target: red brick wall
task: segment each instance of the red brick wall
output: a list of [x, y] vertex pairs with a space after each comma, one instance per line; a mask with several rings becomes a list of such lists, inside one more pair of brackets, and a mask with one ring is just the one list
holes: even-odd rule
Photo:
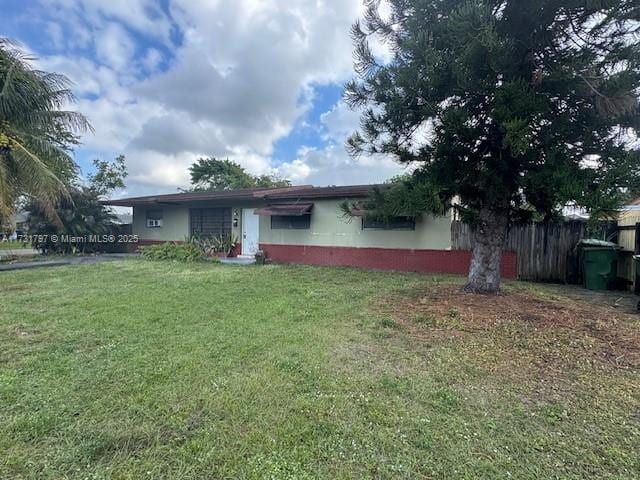
[[[471, 251], [449, 250], [424, 250], [372, 248], [338, 247], [260, 244], [260, 248], [264, 251], [267, 258], [277, 263], [296, 263], [318, 265], [349, 266], [372, 269], [440, 273], [467, 274], [470, 262]], [[516, 279], [517, 273], [516, 252], [505, 252], [502, 261], [501, 271], [504, 278]]]

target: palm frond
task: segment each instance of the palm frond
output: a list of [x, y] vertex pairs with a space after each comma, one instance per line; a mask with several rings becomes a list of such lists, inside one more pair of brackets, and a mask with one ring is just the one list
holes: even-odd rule
[[63, 196], [67, 194], [67, 190], [65, 184], [60, 180], [49, 166], [44, 163], [24, 145], [18, 141], [12, 139], [11, 144], [12, 148], [11, 155], [14, 158], [17, 182], [21, 187], [31, 190], [29, 193], [36, 195], [48, 196], [52, 195]]
[[13, 213], [15, 201], [15, 192], [10, 182], [9, 183], [10, 174], [7, 155], [0, 154], [0, 218], [9, 218]]
[[70, 88], [73, 83], [63, 75], [42, 71], [32, 68], [33, 57], [22, 50], [16, 42], [0, 37], [0, 135], [9, 142], [4, 148], [2, 163], [0, 167], [0, 209], [12, 208], [18, 195], [27, 195], [37, 200], [55, 221], [55, 207], [59, 200], [69, 194], [66, 185], [71, 183], [77, 174], [77, 166], [69, 154], [72, 147], [78, 143], [79, 133], [93, 130], [87, 119], [80, 113], [64, 109], [76, 100]]

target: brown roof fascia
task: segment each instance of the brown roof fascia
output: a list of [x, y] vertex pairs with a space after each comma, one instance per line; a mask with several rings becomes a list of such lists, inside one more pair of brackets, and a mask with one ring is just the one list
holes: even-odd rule
[[102, 201], [104, 205], [123, 206], [165, 204], [175, 205], [192, 202], [238, 200], [266, 199], [271, 200], [302, 199], [365, 197], [371, 193], [374, 185], [333, 186], [327, 187], [315, 187], [307, 185], [289, 187], [249, 189], [208, 192], [189, 192], [126, 198]]
[[253, 210], [255, 214], [265, 216], [302, 216], [311, 214], [314, 204], [312, 203], [297, 203], [293, 204], [275, 204]]

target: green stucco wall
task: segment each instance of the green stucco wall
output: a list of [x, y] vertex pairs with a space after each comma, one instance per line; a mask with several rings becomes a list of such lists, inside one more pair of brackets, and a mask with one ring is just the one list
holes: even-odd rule
[[149, 208], [152, 210], [157, 210], [161, 209], [163, 213], [163, 226], [158, 228], [148, 228], [146, 225], [146, 214], [147, 208], [143, 207], [133, 207], [133, 234], [138, 235], [141, 240], [168, 241], [180, 241], [185, 239], [189, 234], [189, 208], [181, 206], [161, 206], [155, 207]]
[[417, 220], [415, 230], [362, 230], [360, 218], [352, 218], [349, 223], [342, 218], [338, 207], [343, 200], [319, 200], [314, 202], [310, 230], [271, 230], [270, 225], [270, 217], [266, 216], [260, 218], [260, 243], [327, 246], [375, 247], [384, 248], [427, 249], [448, 249], [451, 245], [451, 217], [435, 217], [426, 216]]
[[[148, 207], [152, 210], [163, 210], [163, 226], [158, 228], [148, 228], [146, 225], [146, 212], [147, 208], [139, 206], [133, 208], [133, 233], [139, 236], [142, 240], [165, 241], [181, 241], [188, 237], [190, 232], [189, 223], [189, 212], [190, 208], [207, 208], [207, 205], [187, 205], [177, 206], [160, 206]], [[237, 227], [232, 227], [233, 234], [240, 238], [241, 234], [241, 208], [232, 208], [232, 218], [237, 210], [239, 217]]]
[[[367, 247], [419, 249], [448, 249], [451, 245], [451, 218], [425, 216], [417, 220], [415, 230], [361, 230], [361, 218], [352, 218], [349, 223], [342, 218], [338, 207], [343, 200], [318, 200], [314, 202], [310, 230], [272, 230], [270, 224], [270, 216], [260, 216], [260, 243], [300, 245]], [[146, 207], [134, 207], [133, 233], [138, 235], [141, 240], [170, 241], [184, 240], [189, 234], [189, 209], [193, 207], [207, 207], [201, 204], [195, 205], [151, 207], [154, 209], [162, 208], [163, 213], [163, 228], [146, 228]], [[261, 204], [232, 206], [232, 215], [238, 214], [238, 226], [233, 228], [233, 233], [241, 240], [241, 207], [256, 209]]]

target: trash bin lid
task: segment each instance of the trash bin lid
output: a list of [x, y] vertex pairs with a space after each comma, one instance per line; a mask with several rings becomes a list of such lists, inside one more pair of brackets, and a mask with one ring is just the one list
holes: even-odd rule
[[611, 242], [606, 241], [597, 239], [584, 239], [579, 241], [579, 245], [585, 247], [594, 247], [615, 248], [617, 249], [622, 248], [618, 244]]

